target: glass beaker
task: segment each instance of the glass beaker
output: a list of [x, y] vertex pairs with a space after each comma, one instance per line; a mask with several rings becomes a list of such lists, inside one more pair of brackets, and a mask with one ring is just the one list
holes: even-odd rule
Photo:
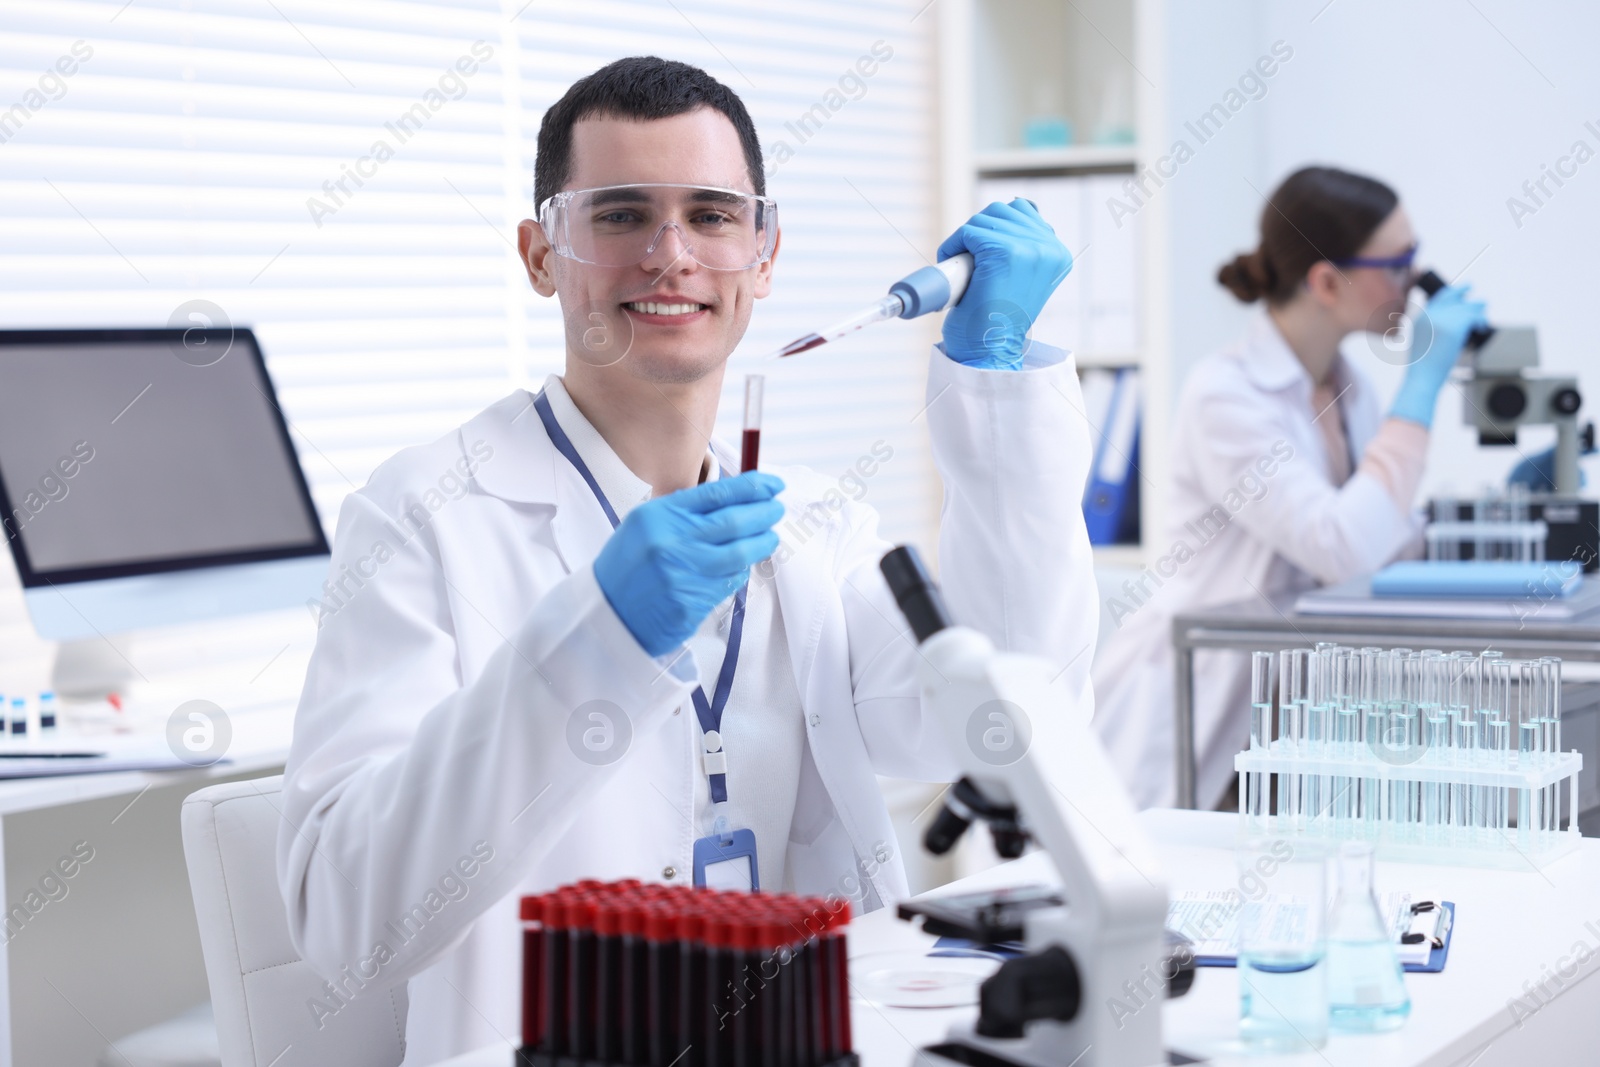
[[1326, 854], [1319, 845], [1281, 838], [1254, 838], [1236, 853], [1240, 902], [1238, 914], [1238, 969], [1241, 999], [1240, 1038], [1253, 1051], [1290, 1052], [1317, 1049], [1325, 1045], [1329, 1026], [1325, 928], [1326, 906]]
[[1411, 1007], [1397, 953], [1394, 929], [1381, 913], [1373, 889], [1373, 848], [1367, 842], [1348, 842], [1338, 852], [1338, 892], [1328, 918], [1328, 987], [1331, 1025], [1337, 1030], [1351, 1032], [1378, 1032], [1396, 1029], [1406, 1021]]

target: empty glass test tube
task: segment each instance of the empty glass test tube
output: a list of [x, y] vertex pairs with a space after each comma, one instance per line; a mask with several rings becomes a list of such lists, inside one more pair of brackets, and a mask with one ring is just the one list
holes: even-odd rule
[[[1272, 653], [1263, 651], [1257, 651], [1252, 653], [1251, 693], [1250, 747], [1252, 751], [1263, 751], [1269, 747], [1271, 739], [1273, 703]], [[1252, 830], [1264, 831], [1266, 811], [1265, 794], [1266, 776], [1260, 772], [1250, 772], [1242, 783], [1241, 802], [1243, 813], [1247, 815]]]

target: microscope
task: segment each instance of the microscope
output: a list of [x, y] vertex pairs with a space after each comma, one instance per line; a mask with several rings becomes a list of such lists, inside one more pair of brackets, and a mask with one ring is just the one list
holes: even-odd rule
[[[1459, 366], [1467, 374], [1462, 382], [1464, 424], [1475, 429], [1481, 446], [1515, 446], [1520, 426], [1553, 425], [1557, 433], [1553, 468], [1554, 492], [1532, 495], [1528, 519], [1544, 521], [1549, 529], [1543, 556], [1550, 560], [1578, 559], [1592, 573], [1600, 563], [1600, 531], [1595, 523], [1600, 510], [1594, 501], [1580, 501], [1579, 455], [1594, 450], [1594, 423], [1579, 424], [1578, 415], [1582, 402], [1577, 377], [1533, 374], [1539, 364], [1537, 333], [1532, 326], [1493, 326], [1476, 328], [1468, 337]], [[1432, 514], [1434, 521], [1472, 521], [1472, 503], [1451, 503], [1450, 514]], [[1415, 284], [1430, 298], [1447, 284], [1431, 269], [1419, 276]], [[1429, 511], [1440, 511], [1436, 501]]]
[[921, 922], [925, 932], [991, 944], [1022, 941], [1026, 950], [982, 983], [978, 1019], [953, 1027], [945, 1042], [919, 1050], [917, 1067], [983, 1064], [987, 1067], [1150, 1067], [1170, 1062], [1161, 1037], [1161, 999], [1186, 993], [1194, 978], [1193, 955], [1165, 927], [1168, 899], [1161, 867], [1132, 803], [1087, 719], [1051, 697], [1050, 682], [1058, 671], [1043, 659], [997, 651], [986, 636], [951, 622], [940, 595], [913, 548], [901, 545], [884, 556], [879, 565], [919, 644], [918, 678], [925, 706], [946, 735], [962, 774], [923, 841], [933, 853], [946, 852], [975, 820], [988, 824], [1000, 855], [1014, 859], [1032, 842], [1049, 853], [1062, 887], [1033, 886], [905, 902], [898, 917]]

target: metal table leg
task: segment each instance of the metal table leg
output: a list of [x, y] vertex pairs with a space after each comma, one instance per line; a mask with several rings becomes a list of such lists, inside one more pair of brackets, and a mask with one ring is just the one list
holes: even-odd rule
[[1176, 634], [1174, 640], [1175, 700], [1176, 803], [1179, 808], [1194, 809], [1197, 805], [1194, 711], [1194, 677], [1193, 672], [1194, 648]]

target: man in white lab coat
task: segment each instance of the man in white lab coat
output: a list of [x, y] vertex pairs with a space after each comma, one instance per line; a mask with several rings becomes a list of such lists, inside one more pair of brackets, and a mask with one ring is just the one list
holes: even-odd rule
[[[886, 549], [872, 513], [805, 468], [730, 476], [738, 461], [710, 437], [726, 362], [772, 281], [778, 240], [753, 126], [738, 97], [697, 68], [647, 57], [621, 60], [576, 83], [542, 120], [535, 177], [540, 217], [520, 224], [520, 248], [535, 290], [559, 297], [567, 323], [567, 367], [535, 397], [519, 389], [437, 442], [401, 451], [343, 504], [333, 566], [286, 774], [277, 868], [295, 945], [345, 995], [391, 997], [406, 1017], [407, 1064], [422, 1064], [515, 1034], [520, 977], [516, 897], [585, 878], [692, 881], [698, 842], [748, 831], [762, 888], [849, 897], [860, 912], [905, 895], [904, 869], [876, 775], [948, 782], [955, 764], [917, 695], [915, 645], [876, 567]], [[1064, 353], [1022, 335], [1071, 262], [1030, 203], [994, 204], [945, 241], [939, 256], [973, 252], [975, 277], [930, 357], [927, 418], [945, 493], [939, 550], [944, 588], [954, 615], [1006, 647], [1055, 661], [1060, 713], [1088, 717], [1096, 609], [1090, 552], [1079, 506], [1091, 452], [1074, 367]], [[614, 348], [617, 327], [633, 338], [625, 353]]]

